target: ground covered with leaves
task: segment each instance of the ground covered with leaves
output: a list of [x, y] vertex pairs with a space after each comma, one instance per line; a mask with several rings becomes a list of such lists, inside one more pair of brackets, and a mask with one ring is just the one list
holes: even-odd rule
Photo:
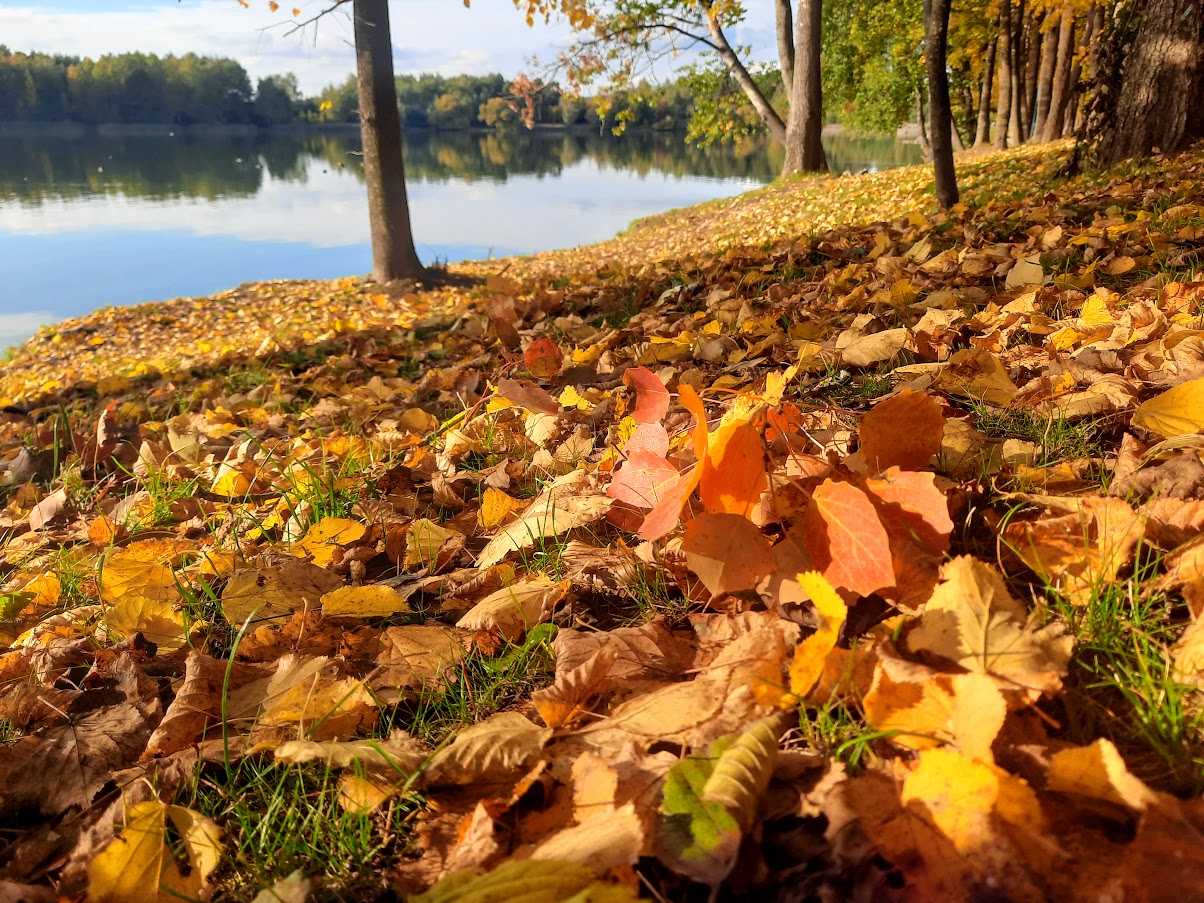
[[1069, 148], [1054, 146], [962, 160], [966, 205], [938, 213], [926, 169], [797, 181], [641, 222], [612, 242], [518, 260], [454, 266], [439, 289], [389, 290], [361, 281], [259, 283], [211, 298], [104, 311], [41, 332], [0, 373], [0, 900], [672, 900], [1204, 900], [1204, 150], [1065, 180], [1058, 172]]

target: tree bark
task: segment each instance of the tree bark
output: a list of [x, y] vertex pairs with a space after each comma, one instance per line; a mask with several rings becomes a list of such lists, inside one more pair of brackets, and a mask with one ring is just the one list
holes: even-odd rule
[[1140, 24], [1130, 52], [1125, 55], [1119, 90], [1113, 115], [1106, 119], [1093, 156], [1099, 163], [1110, 163], [1131, 157], [1148, 155], [1155, 150], [1171, 153], [1204, 136], [1204, 19], [1197, 0], [1149, 0], [1141, 14]]
[[1056, 59], [1049, 100], [1049, 107], [1042, 131], [1039, 136], [1041, 141], [1055, 141], [1062, 133], [1068, 96], [1070, 92], [1070, 78], [1076, 23], [1072, 7], [1068, 5], [1063, 8], [1059, 27]]
[[930, 138], [933, 158], [936, 196], [939, 203], [947, 209], [958, 202], [959, 196], [953, 155], [952, 132], [953, 125], [947, 66], [948, 28], [951, 0], [924, 0], [925, 55], [929, 89]]
[[757, 113], [772, 135], [780, 140], [787, 140], [786, 125], [764, 95], [728, 41], [717, 15], [712, 6], [708, 5], [706, 11], [706, 21], [708, 30], [718, 55], [743, 91]]
[[1021, 120], [1021, 130], [1027, 141], [1032, 138], [1035, 119], [1037, 114], [1036, 108], [1042, 56], [1045, 52], [1046, 36], [1041, 29], [1041, 19], [1035, 15], [1029, 17], [1025, 28], [1027, 52], [1025, 68], [1024, 97], [1023, 112]]
[[367, 187], [374, 279], [383, 283], [401, 279], [420, 279], [426, 274], [416, 252], [412, 235], [406, 190], [401, 130], [394, 75], [389, 17], [387, 0], [354, 0], [353, 10], [359, 106], [365, 177]]
[[1011, 53], [1010, 74], [1011, 107], [1008, 123], [1008, 141], [1010, 146], [1016, 146], [1024, 142], [1024, 131], [1021, 127], [1021, 117], [1023, 113], [1023, 87], [1024, 69], [1023, 40], [1024, 0], [1018, 0], [1013, 7], [1010, 22], [1011, 31], [1010, 46]]
[[1097, 47], [1104, 23], [1103, 7], [1093, 6], [1088, 14], [1083, 39], [1082, 52], [1075, 55], [1070, 76], [1070, 89], [1068, 105], [1064, 119], [1063, 136], [1073, 135], [1080, 126], [1083, 108], [1083, 59], [1087, 58], [1089, 62], [1089, 76], [1098, 70], [1098, 52]]
[[1002, 0], [999, 17], [998, 57], [999, 67], [997, 82], [998, 99], [994, 146], [999, 149], [1008, 148], [1008, 133], [1012, 107], [1012, 61], [1011, 38], [1012, 33], [1010, 0]]
[[996, 54], [999, 39], [997, 34], [988, 45], [984, 67], [979, 100], [977, 124], [974, 143], [974, 147], [981, 147], [990, 143], [990, 122]]
[[828, 166], [821, 140], [823, 123], [821, 69], [822, 0], [799, 0], [795, 22], [795, 66], [786, 138], [786, 149], [783, 176], [800, 171], [826, 171]]
[[785, 95], [789, 98], [792, 94], [793, 76], [795, 61], [794, 28], [791, 0], [775, 0], [776, 26], [776, 32], [780, 69]]

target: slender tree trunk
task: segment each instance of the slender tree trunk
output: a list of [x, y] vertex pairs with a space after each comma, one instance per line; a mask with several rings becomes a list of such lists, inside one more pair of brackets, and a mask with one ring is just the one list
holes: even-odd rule
[[999, 27], [998, 50], [999, 68], [997, 82], [998, 101], [994, 143], [996, 148], [1001, 149], [1008, 147], [1008, 133], [1012, 107], [1012, 61], [1011, 38], [1012, 33], [1010, 0], [1002, 0], [999, 18]]
[[793, 76], [795, 61], [794, 28], [791, 0], [775, 0], [776, 26], [776, 33], [780, 68], [785, 94], [789, 98], [792, 94]]
[[712, 6], [708, 6], [706, 10], [707, 26], [718, 55], [743, 91], [757, 113], [772, 135], [780, 140], [786, 140], [786, 127], [779, 115], [766, 98], [728, 41], [717, 15]]
[[934, 167], [936, 196], [942, 207], [948, 209], [958, 202], [959, 196], [953, 157], [952, 132], [953, 126], [947, 67], [948, 28], [951, 0], [924, 0], [925, 54], [929, 88], [932, 150]]
[[1026, 46], [1027, 50], [1025, 71], [1023, 111], [1021, 121], [1021, 131], [1026, 140], [1031, 140], [1035, 120], [1040, 66], [1045, 43], [1045, 36], [1041, 30], [1041, 20], [1035, 15], [1028, 18], [1025, 29], [1027, 37]]
[[932, 148], [928, 126], [928, 112], [925, 106], [925, 94], [918, 84], [915, 88], [917, 119], [919, 130], [919, 143], [924, 161], [929, 163], [933, 161]]
[[828, 167], [821, 139], [823, 122], [822, 110], [821, 57], [822, 18], [822, 0], [799, 0], [795, 20], [795, 66], [786, 139], [786, 151], [783, 176], [800, 171], [826, 171]]
[[1088, 73], [1089, 79], [1098, 69], [1098, 45], [1104, 23], [1104, 12], [1102, 7], [1096, 6], [1089, 11], [1081, 51], [1076, 53], [1071, 73], [1071, 94], [1064, 123], [1063, 136], [1072, 135], [1080, 128], [1085, 107], [1083, 100], [1083, 59], [1088, 60]]
[[1150, 0], [1142, 12], [1139, 28], [1131, 50], [1125, 58], [1113, 115], [1105, 120], [1098, 144], [1093, 155], [1098, 162], [1109, 163], [1130, 157], [1147, 155], [1157, 149], [1167, 153], [1173, 152], [1204, 136], [1204, 19], [1197, 0]]
[[1055, 23], [1045, 35], [1042, 47], [1037, 90], [1035, 118], [1032, 135], [1033, 140], [1042, 140], [1050, 108], [1057, 53], [1060, 41], [1060, 23]]
[[1023, 113], [1023, 83], [1024, 77], [1023, 32], [1024, 10], [1025, 0], [1018, 0], [1012, 9], [1010, 51], [1011, 49], [1010, 82], [1010, 90], [1012, 95], [1010, 113], [1008, 124], [1008, 141], [1010, 146], [1016, 146], [1024, 142], [1024, 131], [1021, 127], [1021, 117]]
[[988, 45], [984, 67], [980, 93], [974, 146], [979, 148], [990, 143], [990, 119], [996, 54], [999, 38], [997, 34]]
[[1068, 5], [1063, 8], [1058, 39], [1057, 55], [1051, 91], [1049, 110], [1041, 140], [1046, 141], [1056, 140], [1062, 133], [1068, 96], [1070, 92], [1070, 81], [1076, 24], [1072, 7]]
[[401, 130], [394, 75], [388, 5], [387, 0], [354, 0], [353, 11], [357, 66], [358, 95], [365, 177], [367, 188], [374, 278], [381, 283], [402, 279], [420, 279], [426, 274], [416, 252], [412, 235], [406, 190]]

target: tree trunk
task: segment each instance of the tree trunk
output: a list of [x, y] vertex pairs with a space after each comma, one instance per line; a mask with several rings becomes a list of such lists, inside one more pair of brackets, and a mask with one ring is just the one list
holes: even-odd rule
[[990, 121], [996, 53], [999, 38], [997, 34], [988, 46], [984, 67], [978, 109], [978, 115], [974, 146], [981, 147], [990, 143]]
[[1074, 134], [1081, 124], [1081, 118], [1084, 105], [1081, 101], [1083, 96], [1083, 57], [1090, 61], [1089, 75], [1098, 70], [1098, 53], [1097, 49], [1104, 21], [1103, 8], [1095, 5], [1089, 12], [1084, 32], [1082, 52], [1076, 54], [1071, 70], [1069, 99], [1063, 129], [1063, 136]]
[[957, 203], [959, 198], [953, 154], [952, 133], [953, 126], [947, 66], [948, 28], [951, 0], [924, 0], [925, 56], [929, 88], [930, 128], [937, 200], [946, 210]]
[[1130, 52], [1124, 56], [1120, 85], [1113, 115], [1106, 119], [1093, 156], [1100, 163], [1110, 163], [1131, 157], [1148, 155], [1156, 149], [1166, 153], [1173, 152], [1204, 136], [1204, 19], [1197, 0], [1149, 0], [1142, 11], [1138, 31]]
[[1002, 0], [999, 17], [998, 57], [999, 67], [997, 82], [998, 99], [994, 146], [999, 149], [1008, 148], [1008, 130], [1012, 107], [1012, 89], [1011, 12], [1009, 0]]
[[359, 107], [373, 259], [373, 278], [383, 283], [401, 279], [420, 279], [426, 274], [413, 243], [406, 190], [400, 119], [395, 84], [387, 0], [354, 0], [353, 9]]
[[932, 147], [928, 127], [928, 113], [925, 107], [924, 98], [924, 92], [918, 84], [915, 88], [917, 119], [919, 130], [918, 140], [923, 160], [930, 163], [933, 159], [932, 154]]
[[1061, 23], [1055, 23], [1051, 29], [1045, 34], [1042, 49], [1037, 91], [1035, 118], [1032, 135], [1033, 140], [1042, 140], [1050, 110], [1058, 51], [1060, 44]]
[[795, 22], [795, 47], [796, 59], [786, 137], [786, 151], [783, 176], [800, 171], [826, 171], [828, 167], [821, 140], [823, 123], [821, 69], [822, 0], [799, 0]]
[[1041, 19], [1034, 15], [1030, 17], [1026, 25], [1027, 43], [1027, 53], [1025, 73], [1023, 114], [1021, 120], [1021, 130], [1027, 141], [1032, 139], [1036, 109], [1040, 68], [1047, 38], [1041, 29]]
[[786, 140], [786, 127], [779, 115], [766, 98], [728, 41], [716, 14], [712, 6], [708, 5], [706, 12], [707, 26], [718, 55], [743, 91], [757, 113], [772, 135], [779, 140]]
[[795, 59], [794, 30], [791, 0], [775, 0], [776, 24], [776, 32], [780, 69], [785, 94], [788, 98], [792, 95], [793, 75]]
[[1063, 8], [1059, 25], [1056, 58], [1050, 92], [1049, 107], [1040, 140], [1047, 141], [1055, 140], [1061, 134], [1067, 98], [1069, 93], [1069, 80], [1076, 24], [1072, 7], [1068, 5]]
[[1010, 48], [1011, 52], [1010, 71], [1010, 90], [1012, 95], [1008, 128], [1008, 141], [1010, 146], [1016, 146], [1024, 142], [1024, 132], [1021, 128], [1021, 118], [1023, 111], [1023, 87], [1024, 69], [1023, 40], [1024, 0], [1017, 0], [1016, 5], [1012, 8]]

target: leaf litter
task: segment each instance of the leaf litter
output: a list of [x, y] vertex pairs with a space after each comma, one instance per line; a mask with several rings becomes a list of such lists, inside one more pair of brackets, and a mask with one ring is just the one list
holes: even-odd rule
[[1203, 157], [1197, 152], [1062, 180], [1059, 145], [964, 160], [966, 206], [936, 212], [921, 167], [864, 177], [801, 181], [647, 220], [610, 243], [519, 260], [456, 265], [441, 288], [398, 292], [355, 279], [252, 284], [213, 298], [106, 311], [43, 331], [0, 370], [0, 767], [0, 897], [18, 899], [200, 899], [626, 900], [791, 895], [799, 899], [1147, 899], [1150, 869], [1187, 900], [1199, 895], [1204, 769], [1204, 466]]

